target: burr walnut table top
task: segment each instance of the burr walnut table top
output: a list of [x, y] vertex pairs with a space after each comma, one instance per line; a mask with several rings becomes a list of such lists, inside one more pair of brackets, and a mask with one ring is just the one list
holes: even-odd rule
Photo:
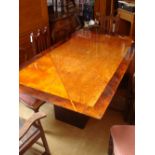
[[129, 37], [113, 36], [97, 34], [92, 32], [84, 30], [80, 30], [72, 36], [69, 40], [58, 46], [54, 48], [50, 48], [42, 53], [20, 70], [19, 75], [20, 91], [31, 95], [35, 97], [52, 103], [59, 106], [99, 119], [102, 117], [110, 102], [124, 74], [127, 69], [132, 58], [134, 53], [132, 46], [132, 41]]

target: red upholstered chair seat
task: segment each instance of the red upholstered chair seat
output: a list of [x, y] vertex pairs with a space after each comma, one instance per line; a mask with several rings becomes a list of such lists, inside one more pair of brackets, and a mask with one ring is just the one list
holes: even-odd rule
[[40, 106], [45, 103], [44, 101], [37, 99], [34, 98], [34, 97], [24, 94], [20, 93], [20, 97], [19, 95], [20, 99], [21, 102], [22, 100], [22, 104], [23, 103], [28, 107], [35, 111], [36, 112], [37, 112]]
[[113, 146], [113, 154], [116, 155], [134, 155], [135, 153], [135, 126], [131, 125], [116, 125], [112, 127], [110, 133], [111, 131], [111, 135]]

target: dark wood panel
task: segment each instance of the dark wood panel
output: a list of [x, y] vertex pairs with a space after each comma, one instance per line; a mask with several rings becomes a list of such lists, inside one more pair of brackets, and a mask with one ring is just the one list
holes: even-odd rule
[[99, 18], [99, 16], [102, 17], [108, 15], [110, 15], [111, 9], [111, 0], [95, 0], [94, 11], [95, 15], [94, 13], [95, 18], [99, 20], [98, 16]]
[[37, 28], [39, 28], [43, 26], [48, 24], [48, 17], [47, 4], [46, 0], [20, 0], [19, 3], [19, 22], [20, 34], [22, 34], [26, 32], [31, 31]]
[[[48, 26], [48, 16], [47, 1], [45, 0], [20, 0], [19, 3], [19, 47], [23, 49], [27, 52], [27, 58], [30, 59], [33, 57], [31, 44], [30, 41], [30, 33], [37, 30], [39, 28], [43, 28], [44, 26]], [[19, 53], [20, 57], [18, 58], [22, 58], [23, 57], [23, 53]], [[20, 61], [21, 63], [21, 60]]]
[[72, 34], [71, 33], [75, 32], [75, 30], [80, 28], [81, 27], [81, 23], [80, 23], [77, 15], [75, 14], [69, 14], [71, 15], [67, 15], [62, 18], [60, 18], [56, 20], [54, 20], [54, 21], [50, 19], [50, 27], [51, 35], [52, 43], [56, 43], [67, 38], [70, 38], [68, 37]]

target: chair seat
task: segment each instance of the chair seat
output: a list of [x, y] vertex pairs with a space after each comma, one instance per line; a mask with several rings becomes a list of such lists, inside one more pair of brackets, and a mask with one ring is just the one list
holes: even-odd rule
[[135, 127], [131, 125], [116, 125], [111, 128], [111, 135], [113, 143], [114, 150], [114, 154], [117, 155], [134, 155], [135, 153]]
[[38, 110], [41, 105], [45, 103], [46, 102], [38, 99], [36, 99], [31, 96], [24, 94], [21, 93], [19, 94], [20, 100], [22, 100], [24, 104], [35, 111]]

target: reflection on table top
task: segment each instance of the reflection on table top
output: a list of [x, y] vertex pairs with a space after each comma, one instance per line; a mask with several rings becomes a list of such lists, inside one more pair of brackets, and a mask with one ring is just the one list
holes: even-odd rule
[[[101, 117], [109, 104], [111, 99], [115, 92], [113, 88], [109, 88], [110, 81], [114, 78], [120, 68], [121, 70], [120, 76], [116, 78], [117, 82], [115, 82], [113, 87], [117, 87], [127, 68], [132, 56], [131, 48], [132, 40], [127, 37], [121, 37], [101, 35], [81, 30], [76, 33], [71, 39], [54, 49], [49, 49], [47, 53], [42, 56], [31, 63], [20, 71], [20, 89], [26, 93], [30, 93], [34, 96], [45, 100], [61, 106], [96, 118], [101, 118]], [[109, 97], [109, 101], [105, 102], [103, 96], [106, 92]], [[102, 104], [103, 106], [102, 108], [98, 109], [97, 112], [93, 112], [98, 104]], [[124, 62], [128, 63], [122, 68]], [[105, 108], [103, 111], [103, 107]]]

